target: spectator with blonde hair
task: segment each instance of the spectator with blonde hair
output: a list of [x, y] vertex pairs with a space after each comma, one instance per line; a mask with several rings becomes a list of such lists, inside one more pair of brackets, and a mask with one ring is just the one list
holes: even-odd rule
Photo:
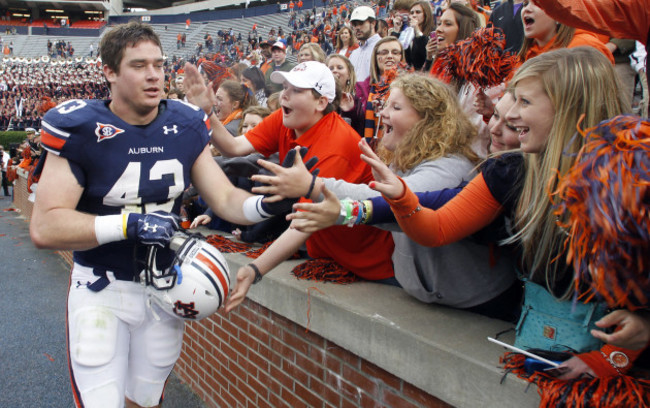
[[305, 43], [301, 46], [297, 56], [298, 63], [309, 61], [317, 61], [323, 63], [325, 62], [325, 54], [321, 47], [318, 43], [311, 42], [309, 43]]

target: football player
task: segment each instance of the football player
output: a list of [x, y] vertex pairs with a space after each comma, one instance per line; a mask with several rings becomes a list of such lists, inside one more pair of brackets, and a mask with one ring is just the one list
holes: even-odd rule
[[157, 264], [171, 262], [173, 255], [167, 244], [177, 228], [182, 192], [192, 183], [217, 215], [237, 224], [251, 224], [270, 216], [261, 199], [233, 186], [212, 158], [208, 145], [210, 137], [209, 116], [197, 107], [175, 100], [162, 100], [164, 75], [162, 47], [159, 38], [150, 26], [135, 21], [112, 28], [102, 39], [100, 48], [104, 74], [111, 91], [111, 100], [69, 100], [50, 110], [43, 118], [42, 145], [49, 152], [40, 181], [30, 228], [32, 240], [38, 248], [75, 250], [68, 301], [68, 349], [73, 390], [77, 407], [154, 407], [160, 405], [165, 383], [180, 353], [184, 327], [183, 320], [162, 312], [154, 302], [147, 302], [144, 285], [139, 283], [147, 245], [159, 245]]

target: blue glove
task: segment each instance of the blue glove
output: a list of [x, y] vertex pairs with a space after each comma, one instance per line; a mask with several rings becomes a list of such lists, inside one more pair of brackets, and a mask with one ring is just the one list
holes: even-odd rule
[[128, 217], [127, 226], [127, 238], [146, 245], [157, 245], [161, 247], [167, 246], [175, 232], [180, 228], [180, 218], [175, 214], [159, 211], [147, 214], [130, 213]]

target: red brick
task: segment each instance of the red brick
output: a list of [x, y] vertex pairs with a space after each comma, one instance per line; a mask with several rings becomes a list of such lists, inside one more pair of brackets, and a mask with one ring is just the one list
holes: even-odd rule
[[314, 361], [299, 354], [296, 354], [296, 365], [309, 374], [314, 377], [320, 380], [324, 380], [324, 374], [325, 370], [323, 366]]
[[269, 332], [263, 329], [258, 326], [253, 325], [249, 325], [249, 332], [250, 336], [257, 340], [260, 343], [264, 344], [268, 344], [270, 335]]
[[363, 360], [361, 362], [361, 372], [366, 374], [369, 376], [379, 380], [388, 386], [393, 388], [396, 390], [400, 390], [400, 388], [402, 381], [398, 378], [377, 366], [367, 361]]
[[254, 352], [250, 352], [248, 357], [253, 364], [261, 370], [265, 371], [268, 370], [269, 366], [269, 361], [265, 359], [259, 354]]
[[295, 364], [284, 359], [282, 365], [282, 370], [289, 376], [295, 379], [295, 381], [299, 382], [307, 386], [309, 378], [306, 372], [303, 371]]
[[275, 408], [269, 401], [262, 399], [258, 399], [257, 404], [257, 406], [252, 406], [249, 408]]
[[239, 355], [243, 357], [247, 357], [248, 355], [249, 349], [247, 345], [237, 340], [231, 340], [230, 345], [238, 354]]
[[274, 320], [268, 319], [263, 319], [260, 323], [260, 327], [265, 331], [270, 334], [270, 336], [281, 338], [285, 328], [283, 326], [275, 324]]
[[294, 382], [293, 378], [286, 374], [280, 369], [275, 367], [271, 367], [270, 373], [271, 377], [279, 382], [282, 386], [287, 388], [293, 391], [293, 386]]
[[402, 388], [402, 393], [404, 397], [412, 399], [416, 403], [421, 406], [435, 408], [452, 408], [452, 406], [443, 401], [408, 383], [404, 382]]
[[358, 404], [359, 400], [359, 390], [340, 376], [336, 376], [328, 372], [326, 374], [326, 378], [325, 383], [331, 387], [338, 390], [342, 396]]
[[231, 313], [230, 316], [229, 314], [231, 323], [235, 325], [236, 327], [240, 329], [240, 331], [246, 332], [248, 331], [248, 327], [249, 325], [247, 321], [240, 316]]
[[272, 394], [269, 399], [270, 404], [275, 408], [293, 408], [293, 407], [289, 405], [284, 401], [283, 401], [279, 395]]
[[272, 315], [272, 319], [275, 324], [285, 329], [290, 332], [295, 333], [297, 325], [295, 323], [288, 319], [283, 316], [273, 313]]
[[327, 405], [335, 406], [338, 407], [341, 401], [341, 397], [338, 390], [335, 390], [325, 385], [324, 383], [310, 379], [310, 389], [315, 393], [320, 396], [325, 401]]
[[297, 396], [293, 393], [285, 388], [284, 387], [281, 391], [280, 398], [281, 398], [293, 408], [308, 407], [308, 405], [303, 402], [304, 401], [299, 400]]
[[270, 392], [268, 383], [262, 383], [259, 379], [252, 376], [247, 377], [247, 384], [262, 398], [268, 399], [269, 393]]
[[321, 349], [325, 347], [325, 343], [326, 343], [325, 339], [321, 336], [317, 334], [310, 331], [303, 330], [299, 330], [297, 334], [301, 336], [304, 340]]
[[325, 359], [324, 364], [328, 371], [334, 374], [341, 375], [342, 371], [342, 368], [343, 364], [338, 358], [331, 355], [326, 354], [324, 355]]
[[268, 392], [265, 388], [260, 390], [253, 387], [248, 383], [248, 379], [252, 377], [248, 376], [247, 378], [242, 381], [238, 381], [236, 385], [240, 392], [247, 396], [251, 400], [256, 402], [258, 395], [263, 394], [265, 398], [268, 396]]
[[401, 396], [394, 393], [387, 389], [385, 389], [383, 394], [383, 400], [388, 407], [403, 408], [419, 408], [418, 406], [408, 401]]
[[280, 366], [281, 366], [281, 364], [282, 356], [278, 353], [274, 352], [271, 348], [264, 345], [260, 345], [259, 350], [258, 349], [260, 356], [270, 362], [271, 365]]
[[238, 327], [231, 322], [231, 321], [227, 319], [223, 319], [222, 322], [221, 326], [226, 333], [234, 337], [238, 336], [238, 331], [239, 331]]
[[220, 397], [226, 402], [220, 406], [222, 407], [234, 407], [237, 405], [238, 401], [233, 394], [228, 391], [224, 391], [224, 392], [220, 394]]
[[260, 343], [257, 339], [253, 337], [249, 334], [248, 333], [240, 332], [239, 335], [239, 341], [240, 341], [244, 344], [251, 350], [256, 352], [258, 350], [258, 346]]
[[237, 403], [237, 406], [242, 406], [240, 405], [246, 404], [247, 396], [243, 393], [241, 391], [238, 387], [230, 387], [229, 390], [230, 393]]
[[342, 398], [340, 408], [359, 408], [359, 404], [360, 404], [358, 401], [354, 402], [355, 401], [351, 401], [345, 398]]
[[271, 338], [270, 347], [273, 351], [281, 356], [283, 360], [287, 360], [292, 362], [295, 361], [295, 351], [283, 343], [279, 340]]
[[376, 395], [378, 386], [376, 382], [349, 366], [345, 364], [343, 366], [343, 378], [350, 382], [355, 386], [360, 388], [366, 392], [371, 395]]
[[326, 349], [327, 352], [330, 353], [339, 358], [344, 362], [356, 369], [360, 369], [360, 358], [346, 350], [331, 342], [327, 342]]
[[309, 351], [309, 343], [304, 340], [297, 335], [285, 331], [283, 335], [283, 341], [289, 346], [302, 354], [307, 355]]
[[239, 363], [242, 369], [250, 375], [256, 377], [258, 373], [258, 369], [250, 360], [244, 359], [240, 359]]
[[361, 395], [359, 407], [362, 408], [374, 408], [386, 406], [383, 404], [375, 398], [374, 398], [366, 393], [362, 393]]
[[309, 407], [313, 407], [322, 406], [324, 401], [320, 396], [314, 393], [304, 386], [300, 384], [296, 383], [295, 386], [295, 394], [300, 398], [306, 402]]
[[237, 379], [245, 379], [247, 374], [242, 368], [242, 367], [236, 364], [233, 363], [228, 365], [230, 370]]

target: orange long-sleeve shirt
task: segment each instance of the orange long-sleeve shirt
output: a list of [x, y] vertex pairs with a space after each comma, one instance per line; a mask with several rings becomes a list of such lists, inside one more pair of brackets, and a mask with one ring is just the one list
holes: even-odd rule
[[488, 225], [502, 213], [504, 207], [493, 197], [481, 172], [451, 200], [438, 210], [434, 210], [420, 207], [417, 197], [402, 180], [406, 192], [401, 197], [394, 200], [386, 198], [391, 207], [402, 230], [413, 240], [421, 245], [434, 247], [446, 245], [455, 242], [476, 232]]

